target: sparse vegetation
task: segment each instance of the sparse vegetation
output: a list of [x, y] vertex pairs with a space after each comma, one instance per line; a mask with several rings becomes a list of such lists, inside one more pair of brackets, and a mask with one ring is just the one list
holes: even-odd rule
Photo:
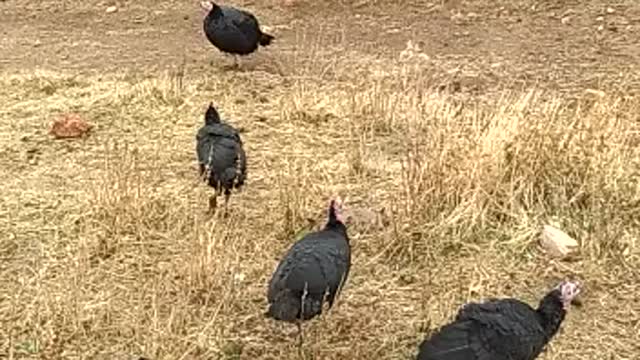
[[[585, 282], [582, 308], [571, 313], [543, 359], [633, 359], [639, 352], [637, 296], [640, 270], [640, 100], [614, 88], [599, 96], [588, 93], [572, 96], [539, 86], [474, 95], [441, 86], [454, 80], [434, 70], [426, 74], [424, 58], [366, 57], [334, 44], [323, 48], [303, 33], [292, 38], [296, 48], [276, 59], [260, 58], [266, 65], [244, 72], [226, 72], [211, 66], [206, 72], [181, 64], [168, 72], [81, 74], [66, 70], [0, 74], [0, 195], [0, 357], [56, 359], [121, 359], [143, 355], [150, 359], [297, 359], [295, 328], [265, 319], [267, 282], [279, 258], [301, 232], [322, 225], [325, 203], [332, 194], [385, 215], [383, 228], [352, 227], [353, 264], [348, 285], [330, 314], [309, 324], [304, 354], [307, 359], [410, 359], [423, 337], [448, 319], [464, 301], [495, 296], [517, 296], [534, 303], [560, 277], [577, 277]], [[241, 129], [249, 164], [247, 186], [231, 201], [229, 218], [206, 215], [209, 188], [196, 177], [195, 136], [208, 102], [215, 99], [220, 115]], [[536, 245], [541, 225], [553, 222], [580, 241], [579, 255], [570, 262], [551, 260]], [[94, 124], [90, 137], [74, 140], [54, 140], [46, 133], [52, 116], [69, 111], [81, 113]]]

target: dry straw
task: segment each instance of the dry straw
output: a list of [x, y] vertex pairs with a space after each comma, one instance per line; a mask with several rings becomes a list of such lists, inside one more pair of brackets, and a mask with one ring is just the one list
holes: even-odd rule
[[[196, 73], [184, 68], [149, 79], [123, 75], [77, 76], [60, 73], [22, 74], [0, 78], [1, 189], [0, 226], [0, 358], [126, 359], [142, 355], [152, 359], [298, 359], [293, 328], [264, 319], [266, 283], [279, 258], [299, 233], [321, 225], [328, 196], [339, 193], [353, 205], [385, 215], [383, 227], [352, 226], [353, 273], [336, 307], [327, 316], [310, 324], [303, 356], [309, 359], [407, 359], [413, 355], [421, 338], [451, 317], [462, 302], [493, 296], [516, 296], [534, 304], [559, 277], [574, 276], [586, 282], [584, 306], [571, 314], [544, 359], [631, 359], [638, 356], [639, 322], [637, 299], [640, 262], [639, 101], [614, 94], [570, 100], [534, 89], [472, 98], [448, 92], [441, 85], [453, 79], [428, 68], [430, 59], [403, 60], [358, 59], [302, 41], [291, 59], [271, 59], [261, 68], [245, 73]], [[242, 129], [249, 159], [249, 180], [242, 194], [232, 197], [229, 218], [206, 216], [207, 187], [197, 181], [193, 138], [209, 101], [215, 101], [223, 118]], [[549, 260], [535, 245], [540, 226], [552, 220], [581, 241], [579, 258], [570, 264]], [[45, 131], [51, 116], [68, 111], [83, 113], [95, 126], [92, 136], [79, 141], [53, 141]]]

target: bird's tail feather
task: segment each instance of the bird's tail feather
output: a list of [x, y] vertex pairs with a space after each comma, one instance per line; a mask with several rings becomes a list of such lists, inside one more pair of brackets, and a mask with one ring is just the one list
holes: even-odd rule
[[279, 293], [270, 305], [268, 310], [266, 316], [278, 320], [293, 322], [299, 319], [308, 320], [322, 313], [322, 300], [314, 297], [305, 295], [298, 297], [292, 294], [288, 289]]
[[290, 295], [286, 292], [277, 297], [270, 305], [265, 315], [270, 318], [277, 320], [287, 321], [290, 322], [295, 321], [299, 314], [300, 310], [300, 300]]
[[259, 44], [262, 46], [266, 46], [270, 45], [273, 40], [274, 40], [274, 36], [264, 33], [262, 33], [259, 40]]

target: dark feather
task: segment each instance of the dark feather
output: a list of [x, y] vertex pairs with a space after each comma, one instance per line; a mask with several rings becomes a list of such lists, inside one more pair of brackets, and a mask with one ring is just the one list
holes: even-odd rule
[[239, 188], [244, 184], [246, 177], [246, 157], [241, 138], [237, 130], [231, 126], [221, 121], [217, 111], [211, 103], [205, 115], [205, 125], [198, 132], [196, 136], [197, 143], [196, 148], [200, 174], [208, 184], [218, 190], [224, 190], [228, 193], [233, 188]]
[[214, 4], [212, 8], [204, 19], [204, 31], [207, 38], [216, 48], [223, 52], [236, 55], [247, 55], [255, 51], [259, 45], [266, 46], [270, 44], [274, 38], [273, 36], [262, 32], [258, 21], [255, 16], [247, 11], [234, 8], [230, 6], [221, 6]]
[[541, 353], [544, 347], [556, 333], [565, 315], [565, 311], [560, 300], [558, 289], [547, 294], [542, 300], [538, 308], [534, 309], [527, 304], [515, 299], [508, 299], [492, 300], [482, 303], [473, 303], [467, 304], [460, 309], [454, 321], [438, 330], [432, 337], [421, 344], [417, 360], [533, 360]]
[[348, 278], [351, 262], [351, 252], [346, 227], [336, 218], [332, 203], [329, 213], [329, 219], [324, 229], [306, 235], [291, 247], [275, 270], [270, 282], [267, 296], [269, 303], [268, 315], [274, 319], [292, 322], [298, 319], [308, 320], [322, 313], [322, 304], [326, 301], [331, 309], [337, 295]]

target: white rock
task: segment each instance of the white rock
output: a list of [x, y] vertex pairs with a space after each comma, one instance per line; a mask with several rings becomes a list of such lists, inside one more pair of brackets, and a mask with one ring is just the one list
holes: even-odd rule
[[106, 13], [113, 13], [117, 11], [117, 7], [115, 6], [110, 6], [106, 8]]
[[549, 225], [544, 225], [541, 234], [541, 245], [545, 248], [548, 253], [554, 257], [563, 258], [570, 254], [578, 246], [578, 242], [561, 230]]

